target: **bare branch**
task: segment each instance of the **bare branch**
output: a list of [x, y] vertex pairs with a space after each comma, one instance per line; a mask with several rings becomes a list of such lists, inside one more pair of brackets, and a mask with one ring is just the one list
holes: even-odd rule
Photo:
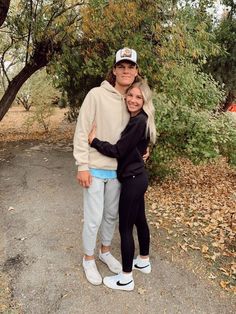
[[11, 39], [11, 44], [4, 49], [6, 50], [4, 50], [0, 59], [1, 66], [3, 73], [3, 74], [6, 78], [8, 82], [9, 85], [10, 81], [10, 80], [7, 74], [7, 69], [5, 67], [5, 56], [9, 49], [13, 46], [13, 42], [14, 42], [12, 38]]
[[45, 29], [45, 31], [46, 31], [48, 27], [52, 24], [53, 20], [64, 14], [66, 12], [76, 7], [84, 4], [84, 1], [80, 1], [78, 2], [73, 5], [66, 7], [64, 7], [61, 11], [57, 12], [54, 12], [49, 20], [47, 25]]
[[28, 30], [27, 39], [26, 51], [25, 64], [27, 64], [28, 60], [29, 52], [29, 48], [31, 36], [32, 26], [33, 9], [33, 5], [32, 0], [30, 0], [30, 15], [31, 17]]

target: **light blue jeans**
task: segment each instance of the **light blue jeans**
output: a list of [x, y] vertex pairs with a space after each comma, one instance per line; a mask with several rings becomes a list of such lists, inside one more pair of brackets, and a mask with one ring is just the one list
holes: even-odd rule
[[110, 246], [114, 233], [116, 225], [118, 218], [118, 210], [120, 191], [120, 182], [116, 179], [100, 179], [92, 176], [92, 183], [90, 187], [83, 189], [84, 215], [84, 222], [82, 236], [83, 239], [84, 253], [89, 256], [94, 255], [96, 244], [98, 230], [100, 229], [101, 237], [101, 243], [105, 246]]

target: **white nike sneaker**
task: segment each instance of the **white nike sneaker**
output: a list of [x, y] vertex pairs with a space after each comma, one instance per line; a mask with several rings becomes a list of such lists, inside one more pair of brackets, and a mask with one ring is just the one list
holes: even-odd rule
[[102, 278], [99, 272], [98, 271], [95, 261], [96, 260], [92, 260], [86, 261], [84, 257], [83, 260], [83, 266], [86, 277], [89, 282], [94, 285], [100, 285], [102, 282]]
[[151, 272], [151, 265], [149, 259], [148, 257], [148, 259], [144, 259], [140, 258], [139, 254], [136, 259], [133, 260], [133, 267], [132, 267], [133, 269], [141, 271], [142, 273], [146, 273], [147, 274]]
[[124, 276], [121, 272], [120, 274], [114, 276], [110, 276], [104, 277], [103, 281], [104, 285], [112, 289], [128, 291], [132, 291], [134, 288], [134, 281], [132, 275], [128, 276]]
[[99, 259], [104, 263], [107, 265], [111, 272], [118, 274], [119, 273], [122, 271], [122, 266], [120, 262], [109, 252], [103, 253], [102, 254], [100, 249], [99, 254]]

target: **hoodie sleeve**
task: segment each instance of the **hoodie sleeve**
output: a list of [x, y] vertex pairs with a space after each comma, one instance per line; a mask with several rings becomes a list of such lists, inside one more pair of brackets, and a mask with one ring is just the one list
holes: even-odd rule
[[122, 158], [135, 148], [143, 135], [146, 129], [146, 117], [142, 115], [139, 115], [131, 119], [125, 129], [122, 133], [121, 137], [116, 144], [112, 145], [111, 143], [104, 141], [100, 141], [100, 140], [96, 138], [92, 141], [91, 146], [98, 150], [101, 153], [109, 157], [118, 158]]
[[76, 161], [76, 165], [78, 165], [78, 171], [90, 170], [89, 169], [88, 165], [89, 161], [89, 152], [88, 135], [92, 127], [93, 122], [95, 117], [96, 105], [95, 100], [95, 96], [92, 90], [86, 96], [82, 105], [80, 109], [79, 115], [77, 121], [73, 142], [73, 154]]

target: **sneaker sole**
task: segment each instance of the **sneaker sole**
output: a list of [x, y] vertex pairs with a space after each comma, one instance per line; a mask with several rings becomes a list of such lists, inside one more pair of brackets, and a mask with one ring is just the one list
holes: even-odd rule
[[95, 286], [100, 285], [102, 284], [102, 279], [101, 277], [101, 281], [96, 281], [90, 280], [87, 276], [85, 271], [85, 276], [88, 282], [92, 284], [93, 285], [97, 285]]
[[100, 276], [99, 280], [95, 281], [94, 280], [89, 278], [87, 274], [86, 270], [83, 263], [82, 264], [83, 270], [86, 278], [88, 282], [92, 284], [93, 285], [97, 285], [95, 286], [100, 285], [102, 284], [102, 280], [103, 280], [100, 274], [99, 273], [98, 271], [98, 275], [100, 275]]
[[86, 277], [87, 281], [93, 285], [97, 286], [102, 284], [102, 282], [98, 282], [100, 283], [91, 281]]
[[134, 289], [134, 284], [129, 287], [121, 286], [119, 286], [115, 285], [117, 286], [112, 286], [106, 283], [106, 280], [103, 279], [103, 282], [105, 286], [109, 288], [114, 290], [129, 291], [133, 291]]

